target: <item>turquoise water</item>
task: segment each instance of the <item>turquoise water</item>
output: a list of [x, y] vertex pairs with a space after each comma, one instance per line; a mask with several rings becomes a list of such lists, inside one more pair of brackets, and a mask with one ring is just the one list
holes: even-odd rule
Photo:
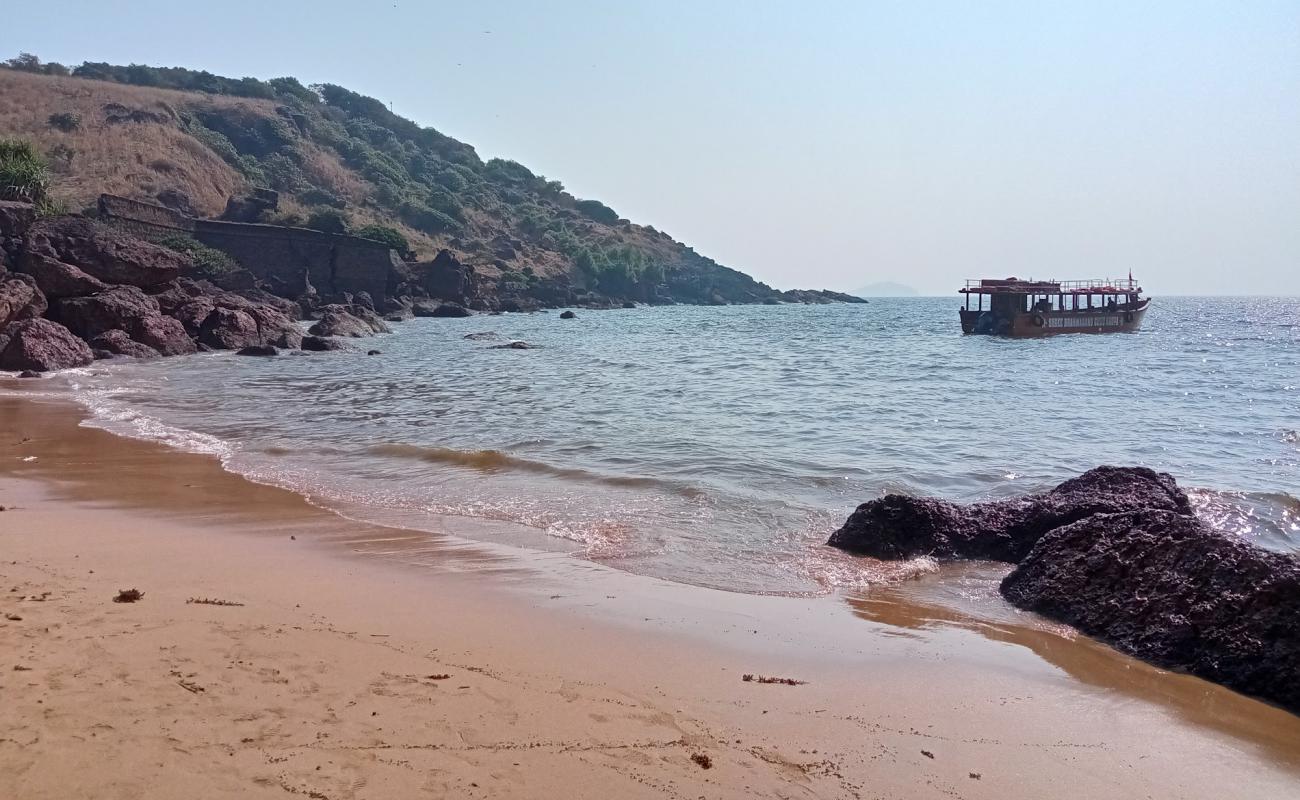
[[[218, 354], [117, 365], [105, 361], [71, 376], [77, 392], [105, 428], [218, 455], [234, 471], [294, 489], [363, 516], [543, 549], [560, 549], [635, 572], [744, 592], [814, 592], [888, 579], [904, 572], [836, 553], [820, 545], [857, 504], [891, 491], [932, 494], [967, 501], [1040, 490], [1099, 463], [1140, 464], [1174, 473], [1208, 520], [1274, 549], [1300, 550], [1300, 302], [1293, 299], [1157, 298], [1140, 333], [1019, 340], [961, 336], [953, 298], [920, 298], [834, 306], [675, 307], [579, 313], [568, 322], [553, 313], [413, 320], [349, 353], [285, 355], [273, 360]], [[531, 342], [538, 350], [494, 350], [463, 335], [486, 330]]]

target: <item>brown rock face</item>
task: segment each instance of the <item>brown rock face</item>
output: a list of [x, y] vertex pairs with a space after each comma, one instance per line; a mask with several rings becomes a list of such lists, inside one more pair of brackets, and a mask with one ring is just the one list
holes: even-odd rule
[[188, 256], [139, 239], [90, 220], [73, 217], [62, 217], [38, 222], [29, 229], [26, 236], [26, 249], [28, 253], [40, 255], [78, 267], [84, 272], [108, 284], [124, 284], [146, 289], [163, 285], [177, 278], [192, 265]]
[[315, 336], [340, 336], [357, 338], [390, 332], [384, 322], [371, 311], [355, 306], [330, 305], [322, 308], [320, 320], [310, 327], [308, 332]]
[[102, 351], [109, 354], [137, 358], [155, 358], [161, 355], [158, 351], [148, 346], [132, 340], [125, 331], [114, 329], [101, 334], [92, 339], [89, 344], [93, 351]]
[[21, 237], [36, 222], [36, 211], [34, 205], [27, 203], [7, 201], [0, 201], [0, 237]]
[[1114, 513], [1151, 509], [1191, 514], [1188, 500], [1170, 475], [1148, 469], [1101, 466], [1063, 483], [1047, 493], [1010, 500], [962, 505], [936, 499], [892, 495], [860, 505], [827, 544], [855, 553], [893, 561], [926, 555], [942, 558], [977, 558], [1015, 563], [1025, 556], [1042, 535], [1053, 529], [1099, 513]]
[[1130, 654], [1163, 667], [1185, 671], [1300, 713], [1300, 559], [1293, 555], [1268, 552], [1232, 536], [1213, 531], [1193, 517], [1160, 509], [1120, 514], [1097, 514], [1045, 534], [1001, 584], [1001, 593], [1014, 604], [1071, 625]]
[[37, 287], [35, 279], [28, 275], [15, 273], [0, 274], [0, 329], [13, 322], [41, 316], [47, 310], [48, 304], [44, 296]]
[[241, 310], [220, 307], [214, 309], [202, 324], [198, 338], [201, 343], [215, 349], [240, 349], [261, 343], [257, 324], [253, 317]]
[[92, 297], [65, 298], [56, 302], [53, 311], [59, 321], [75, 334], [88, 341], [114, 328], [123, 330], [135, 341], [145, 344], [164, 355], [181, 355], [195, 352], [196, 348], [181, 323], [160, 313], [157, 301], [134, 286], [114, 286]]
[[45, 255], [29, 252], [24, 254], [20, 261], [19, 268], [22, 272], [31, 275], [42, 292], [49, 299], [92, 295], [108, 289], [108, 285], [74, 266], [64, 263]]
[[8, 342], [0, 353], [0, 369], [19, 371], [30, 370], [42, 372], [84, 366], [93, 362], [93, 355], [89, 346], [63, 326], [46, 319], [38, 318], [20, 321], [10, 326], [6, 331]]

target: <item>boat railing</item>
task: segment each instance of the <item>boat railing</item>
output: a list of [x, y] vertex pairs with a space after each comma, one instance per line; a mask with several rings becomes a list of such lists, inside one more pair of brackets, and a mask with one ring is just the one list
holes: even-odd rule
[[1127, 278], [1105, 278], [1062, 281], [1054, 280], [1007, 280], [967, 279], [962, 293], [1027, 292], [1049, 294], [1080, 294], [1093, 293], [1104, 294], [1137, 292], [1142, 289], [1135, 279]]

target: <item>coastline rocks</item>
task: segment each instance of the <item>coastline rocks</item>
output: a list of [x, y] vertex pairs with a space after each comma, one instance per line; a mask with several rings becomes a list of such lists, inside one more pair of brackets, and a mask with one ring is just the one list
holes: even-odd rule
[[76, 267], [37, 253], [25, 253], [20, 262], [19, 270], [33, 277], [38, 287], [47, 298], [52, 299], [96, 294], [107, 289], [108, 285]]
[[19, 273], [0, 275], [0, 329], [13, 322], [38, 317], [45, 313], [48, 308], [47, 300], [37, 287], [35, 279], [31, 276]]
[[1042, 536], [1054, 529], [1100, 513], [1116, 513], [1152, 509], [1191, 514], [1189, 501], [1170, 475], [1146, 469], [1101, 466], [1063, 483], [1047, 493], [1009, 500], [962, 505], [932, 498], [917, 498], [894, 494], [860, 505], [827, 543], [835, 548], [887, 560], [901, 560], [924, 555], [945, 558], [977, 558], [1015, 563], [1025, 556]]
[[43, 372], [85, 366], [93, 362], [93, 353], [88, 345], [63, 326], [42, 317], [18, 322], [7, 329], [9, 339], [0, 355], [0, 369], [19, 371], [29, 370]]
[[317, 336], [338, 336], [358, 338], [391, 331], [373, 312], [354, 306], [330, 305], [321, 309], [321, 318], [309, 328], [308, 333]]
[[98, 359], [102, 351], [105, 356], [122, 356], [140, 358], [155, 358], [160, 356], [159, 352], [151, 347], [132, 340], [124, 330], [114, 329], [102, 333], [90, 340], [89, 344]]
[[559, 319], [575, 319], [577, 316], [575, 312], [571, 310], [566, 310], [559, 315]]
[[57, 320], [78, 336], [88, 341], [108, 331], [119, 329], [125, 331], [131, 339], [149, 346], [162, 355], [181, 355], [195, 352], [195, 345], [180, 321], [161, 315], [157, 301], [134, 286], [115, 286], [91, 297], [66, 298], [56, 302], [52, 310]]
[[342, 350], [349, 349], [346, 345], [335, 339], [313, 335], [309, 335], [302, 338], [300, 348], [305, 351], [320, 352]]
[[218, 307], [213, 309], [201, 324], [198, 336], [199, 343], [214, 349], [238, 350], [243, 348], [260, 344], [261, 338], [256, 320], [249, 314], [241, 310], [224, 307]]
[[412, 310], [415, 317], [455, 318], [471, 316], [473, 312], [465, 307], [455, 303], [443, 303], [435, 305], [427, 303], [416, 303]]
[[28, 254], [42, 255], [77, 267], [94, 278], [109, 284], [124, 284], [146, 289], [163, 285], [177, 278], [193, 265], [188, 256], [134, 237], [87, 219], [72, 217], [61, 217], [38, 222], [27, 231], [26, 250]]
[[1014, 604], [1066, 623], [1125, 652], [1159, 666], [1181, 670], [1272, 702], [1300, 714], [1300, 585], [1300, 560], [1291, 555], [1265, 551], [1234, 537], [1215, 532], [1193, 517], [1166, 510], [1147, 510], [1121, 514], [1098, 514], [1045, 534], [1001, 584], [1001, 593]]

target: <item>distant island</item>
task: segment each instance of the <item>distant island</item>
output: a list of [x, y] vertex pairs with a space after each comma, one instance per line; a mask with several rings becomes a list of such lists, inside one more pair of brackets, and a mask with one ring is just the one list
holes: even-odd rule
[[887, 281], [882, 281], [867, 285], [849, 293], [855, 296], [862, 297], [913, 297], [918, 295], [917, 291], [913, 288], [904, 284]]

